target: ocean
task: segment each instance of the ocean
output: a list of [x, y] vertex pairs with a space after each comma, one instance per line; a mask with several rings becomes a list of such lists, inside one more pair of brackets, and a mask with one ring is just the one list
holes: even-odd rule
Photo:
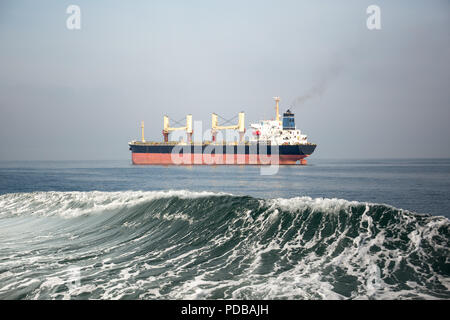
[[0, 299], [450, 299], [450, 159], [366, 160], [335, 160], [310, 157], [308, 166], [280, 166], [276, 175], [261, 175], [259, 166], [194, 166], [190, 167], [134, 166], [128, 161], [108, 161], [0, 162]]

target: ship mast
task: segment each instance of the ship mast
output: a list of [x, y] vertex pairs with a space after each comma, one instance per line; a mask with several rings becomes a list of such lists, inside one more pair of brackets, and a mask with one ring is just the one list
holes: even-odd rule
[[144, 132], [144, 121], [142, 121], [141, 124], [141, 139], [143, 143], [145, 143]]
[[272, 98], [276, 101], [276, 121], [280, 122], [278, 121], [280, 121], [279, 118], [280, 118], [279, 115], [279, 105], [280, 97], [277, 96]]

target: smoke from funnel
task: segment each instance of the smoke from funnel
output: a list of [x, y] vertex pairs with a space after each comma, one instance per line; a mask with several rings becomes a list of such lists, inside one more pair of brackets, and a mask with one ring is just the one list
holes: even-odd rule
[[330, 68], [322, 78], [304, 94], [294, 99], [291, 104], [292, 108], [303, 105], [307, 101], [316, 97], [320, 97], [324, 94], [328, 87], [330, 82], [336, 78], [340, 73], [342, 69], [340, 65], [335, 65]]

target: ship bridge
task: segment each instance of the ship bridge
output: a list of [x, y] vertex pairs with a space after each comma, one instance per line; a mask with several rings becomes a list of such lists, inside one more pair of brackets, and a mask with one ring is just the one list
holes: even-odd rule
[[294, 115], [289, 109], [284, 113], [283, 114], [283, 130], [294, 130], [296, 129], [295, 124], [295, 120]]

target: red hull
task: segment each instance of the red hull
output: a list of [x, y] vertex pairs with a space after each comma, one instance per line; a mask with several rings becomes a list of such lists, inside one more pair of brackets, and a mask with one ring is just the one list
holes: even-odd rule
[[306, 155], [281, 155], [272, 157], [270, 156], [264, 156], [244, 154], [225, 154], [221, 155], [209, 154], [189, 154], [185, 156], [181, 155], [173, 155], [170, 153], [132, 153], [132, 163], [138, 165], [273, 165], [277, 164], [286, 165], [291, 165], [296, 164], [299, 159], [301, 164], [306, 164]]

